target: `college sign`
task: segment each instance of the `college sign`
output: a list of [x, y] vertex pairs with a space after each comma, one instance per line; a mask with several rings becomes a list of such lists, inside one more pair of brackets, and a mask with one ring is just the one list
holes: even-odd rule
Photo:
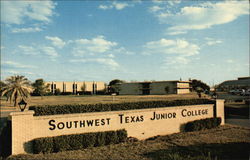
[[146, 114], [140, 113], [142, 114], [129, 115], [129, 116], [123, 113], [119, 114], [116, 115], [119, 116], [115, 118], [113, 122], [112, 117], [102, 118], [88, 119], [80, 120], [62, 121], [58, 121], [55, 119], [48, 120], [49, 130], [53, 130], [74, 129], [80, 128], [84, 129], [90, 127], [96, 127], [105, 126], [107, 127], [112, 125], [112, 123], [118, 123], [119, 125], [126, 124], [142, 123], [148, 120], [148, 121], [152, 121], [174, 119], [178, 119], [178, 115], [180, 118], [191, 117], [203, 116], [208, 117], [212, 117], [213, 113], [213, 109], [210, 107], [214, 105], [212, 105], [207, 107], [201, 106], [204, 108], [202, 109], [194, 109], [196, 108], [190, 109], [186, 108], [171, 112], [161, 111], [162, 112], [151, 111], [151, 117]]
[[145, 109], [119, 111], [90, 113], [72, 114], [59, 115], [39, 116], [33, 116], [34, 112], [33, 111], [19, 112], [15, 112], [11, 113], [12, 125], [12, 154], [18, 154], [32, 151], [32, 145], [28, 143], [35, 138], [48, 137], [72, 134], [76, 134], [92, 132], [109, 131], [111, 130], [126, 129], [129, 137], [134, 137], [140, 139], [144, 139], [155, 136], [176, 133], [181, 131], [181, 126], [187, 122], [216, 116], [222, 118], [222, 124], [224, 124], [224, 100], [216, 100], [216, 107], [212, 104], [195, 105], [185, 106], [169, 107]]

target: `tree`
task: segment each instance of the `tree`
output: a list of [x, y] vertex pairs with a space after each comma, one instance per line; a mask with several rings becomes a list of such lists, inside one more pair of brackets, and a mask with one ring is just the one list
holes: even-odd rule
[[0, 89], [1, 89], [7, 85], [2, 81], [0, 81]]
[[60, 95], [61, 94], [61, 90], [58, 88], [56, 89], [54, 94], [56, 95]]
[[166, 86], [165, 89], [166, 94], [168, 94], [170, 90], [169, 86]]
[[[3, 81], [0, 81], [0, 95], [2, 95], [3, 87], [7, 86], [6, 85]], [[7, 94], [5, 95], [7, 99], [5, 100], [8, 101], [8, 98]]]
[[43, 79], [37, 79], [32, 85], [34, 89], [33, 93], [34, 95], [38, 95], [42, 97], [43, 96], [49, 91], [49, 84], [45, 85], [45, 83]]
[[86, 87], [85, 82], [81, 87], [82, 94], [84, 94], [86, 90]]
[[124, 83], [125, 81], [117, 79], [113, 79], [115, 80], [111, 80], [109, 83], [109, 87], [110, 86], [118, 84]]
[[192, 89], [197, 92], [198, 90], [198, 92], [205, 91], [210, 91], [210, 87], [205, 83], [200, 80], [193, 79], [191, 82], [192, 86]]
[[6, 87], [5, 85], [2, 89], [1, 97], [2, 96], [6, 95], [7, 96], [7, 100], [13, 100], [14, 102], [14, 106], [17, 106], [17, 100], [19, 97], [22, 98], [26, 99], [27, 98], [30, 96], [30, 92], [32, 91], [32, 88], [29, 80], [23, 76], [15, 75], [10, 77], [5, 80], [6, 82]]
[[112, 93], [117, 93], [121, 90], [120, 89], [119, 85], [125, 82], [125, 81], [117, 79], [113, 79], [115, 80], [110, 81], [109, 86], [109, 91], [107, 92]]
[[2, 88], [6, 86], [6, 84], [2, 81], [0, 81], [0, 94], [2, 92]]

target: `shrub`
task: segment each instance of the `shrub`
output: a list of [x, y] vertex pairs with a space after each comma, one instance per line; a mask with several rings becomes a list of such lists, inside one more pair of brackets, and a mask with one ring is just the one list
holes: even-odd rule
[[105, 142], [106, 145], [113, 144], [114, 144], [118, 143], [118, 139], [119, 140], [117, 136], [117, 132], [113, 131], [110, 131], [106, 133]]
[[55, 91], [54, 95], [60, 95], [61, 93], [60, 89], [57, 88]]
[[123, 130], [118, 130], [117, 132], [118, 142], [125, 142], [127, 138], [128, 134], [127, 136], [127, 133], [125, 129], [121, 129]]
[[71, 140], [73, 140], [73, 138], [71, 138], [71, 134], [70, 136], [65, 135], [63, 136], [59, 136], [52, 138], [53, 140], [54, 152], [58, 152], [62, 151], [71, 150], [71, 145], [70, 147]]
[[75, 150], [83, 148], [84, 141], [83, 143], [82, 136], [84, 135], [70, 135], [72, 136], [68, 136], [70, 140], [70, 149]]
[[80, 137], [82, 137], [83, 148], [93, 147], [94, 146], [96, 141], [97, 133], [86, 133], [88, 134], [84, 134]]
[[221, 124], [221, 118], [205, 118], [207, 119], [194, 120], [196, 121], [189, 122], [185, 124], [184, 125], [184, 131], [188, 132], [193, 131], [197, 131], [206, 129], [210, 129], [218, 126]]
[[81, 134], [67, 135], [53, 137], [49, 137], [34, 139], [33, 142], [33, 152], [36, 153], [48, 153], [64, 151], [69, 150], [75, 150], [89, 147], [106, 145], [110, 144], [114, 144], [125, 141], [127, 137], [127, 131], [124, 129], [121, 130], [113, 131], [100, 132], [90, 133]]
[[54, 151], [53, 146], [53, 138], [39, 138], [34, 140], [33, 141], [33, 152], [38, 154], [39, 153], [50, 153]]
[[3, 157], [4, 158], [10, 155], [11, 155], [11, 143], [12, 139], [11, 136], [12, 130], [11, 121], [9, 120], [5, 120], [5, 122], [2, 118], [1, 122], [0, 131], [0, 157]]
[[71, 92], [61, 92], [61, 95], [73, 95], [73, 93]]
[[[106, 133], [104, 132], [98, 132], [96, 135], [96, 142], [94, 146], [101, 146], [105, 145], [105, 139]], [[119, 132], [119, 131], [120, 130], [116, 131]], [[122, 142], [121, 140], [120, 142]]]
[[122, 110], [144, 109], [147, 108], [155, 108], [173, 106], [195, 105], [200, 104], [213, 104], [216, 102], [211, 100], [205, 99], [190, 99], [188, 100], [183, 100], [163, 101], [154, 101], [134, 102], [121, 103], [105, 104], [88, 104], [68, 105], [53, 105], [37, 106], [33, 106], [29, 107], [29, 110], [34, 110], [35, 112], [35, 116], [49, 115], [62, 114], [80, 113], [93, 112], [115, 111]]

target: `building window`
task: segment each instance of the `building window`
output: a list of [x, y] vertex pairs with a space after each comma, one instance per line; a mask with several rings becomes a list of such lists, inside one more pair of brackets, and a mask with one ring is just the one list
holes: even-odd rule
[[142, 83], [142, 94], [145, 95], [150, 95], [150, 83]]
[[92, 88], [92, 93], [95, 94], [96, 94], [97, 84], [93, 83]]
[[150, 87], [150, 83], [143, 83], [142, 86], [143, 89], [149, 89]]
[[56, 88], [56, 84], [52, 84], [51, 87], [51, 92], [54, 93], [55, 93]]
[[76, 94], [77, 92], [77, 84], [73, 84], [73, 93]]
[[63, 92], [66, 92], [66, 84], [63, 83]]

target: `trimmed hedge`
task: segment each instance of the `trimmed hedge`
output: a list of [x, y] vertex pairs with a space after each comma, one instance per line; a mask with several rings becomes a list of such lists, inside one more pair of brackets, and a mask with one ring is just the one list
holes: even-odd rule
[[185, 124], [184, 125], [184, 131], [188, 132], [193, 131], [197, 131], [206, 129], [210, 129], [218, 126], [221, 124], [221, 118], [205, 118], [207, 119], [194, 120], [196, 121], [189, 122]]
[[154, 101], [134, 102], [121, 103], [103, 104], [88, 104], [68, 105], [53, 105], [37, 106], [33, 106], [29, 107], [29, 110], [34, 110], [35, 112], [35, 116], [49, 115], [64, 114], [80, 113], [93, 112], [115, 111], [122, 110], [144, 109], [149, 108], [155, 108], [171, 106], [195, 105], [202, 104], [215, 104], [215, 101], [206, 99], [190, 99], [186, 100], [182, 100], [164, 101]]
[[63, 151], [70, 150], [74, 150], [91, 147], [94, 147], [112, 144], [116, 144], [125, 141], [127, 137], [127, 131], [124, 129], [121, 130], [113, 131], [100, 132], [90, 133], [81, 134], [67, 135], [52, 137], [38, 138], [33, 140], [33, 152], [37, 154], [40, 153], [50, 153]]
[[0, 160], [2, 156], [3, 158], [4, 159], [10, 155], [11, 155], [11, 146], [12, 148], [11, 143], [12, 139], [11, 135], [12, 131], [12, 127], [11, 125], [12, 125], [10, 120], [5, 120], [7, 121], [2, 120], [0, 123], [3, 126], [0, 126], [1, 127], [0, 134]]

